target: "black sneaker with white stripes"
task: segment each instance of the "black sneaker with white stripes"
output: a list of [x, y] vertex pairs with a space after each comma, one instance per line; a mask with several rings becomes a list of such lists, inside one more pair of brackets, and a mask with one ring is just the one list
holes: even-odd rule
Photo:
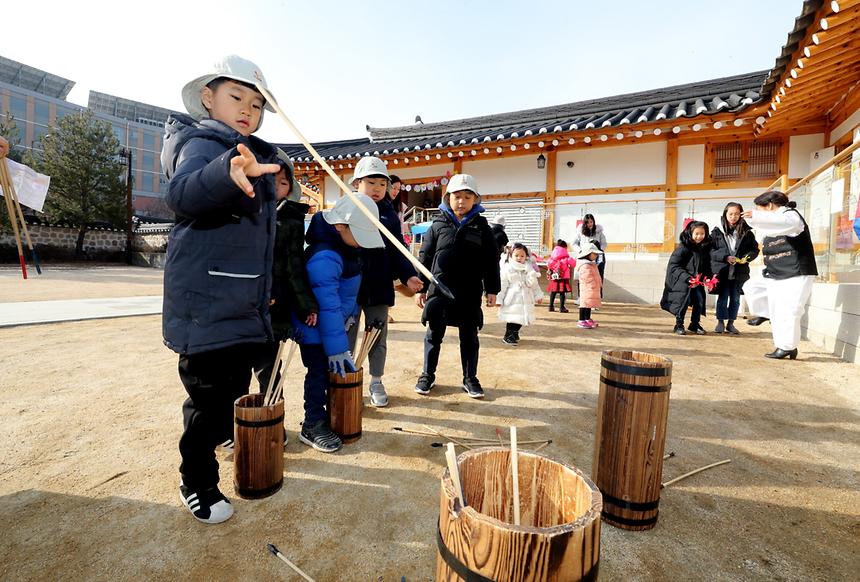
[[327, 421], [323, 419], [312, 425], [304, 423], [299, 434], [300, 441], [319, 451], [327, 453], [334, 453], [342, 447], [342, 442], [339, 436], [331, 430]]
[[484, 398], [484, 392], [480, 383], [477, 377], [473, 377], [471, 378], [465, 378], [463, 385], [463, 390], [467, 393], [469, 397], [479, 399]]
[[415, 392], [422, 395], [428, 395], [435, 384], [435, 375], [425, 372], [423, 372], [419, 377], [415, 387]]
[[199, 491], [190, 489], [180, 482], [180, 500], [198, 521], [209, 524], [215, 524], [224, 522], [232, 516], [234, 511], [230, 502], [220, 491], [217, 486]]

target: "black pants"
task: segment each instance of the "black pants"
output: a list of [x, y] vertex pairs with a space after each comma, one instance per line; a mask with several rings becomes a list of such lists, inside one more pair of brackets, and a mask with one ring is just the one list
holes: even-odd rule
[[700, 325], [701, 317], [705, 309], [705, 293], [703, 287], [698, 286], [691, 289], [687, 301], [681, 308], [676, 316], [676, 325], [683, 326], [687, 307], [692, 306], [692, 311], [690, 321], [690, 326], [696, 326]]
[[582, 321], [590, 320], [591, 318], [591, 308], [585, 308], [581, 307], [579, 310], [579, 320]]
[[[459, 333], [461, 363], [464, 378], [476, 378], [479, 353], [479, 343], [477, 325], [462, 325], [458, 327]], [[444, 323], [434, 323], [428, 322], [424, 343], [424, 373], [435, 374], [438, 364], [441, 347], [447, 327]]]
[[180, 356], [178, 366], [179, 376], [189, 396], [183, 405], [184, 430], [179, 443], [181, 458], [180, 472], [185, 485], [194, 490], [206, 489], [215, 486], [219, 481], [218, 464], [215, 454], [215, 447], [233, 436], [234, 400], [248, 393], [254, 365], [258, 362], [265, 344], [242, 344], [207, 352]]
[[518, 339], [518, 333], [522, 326], [521, 324], [514, 323], [508, 322], [506, 325], [505, 338], [513, 338]]
[[559, 297], [560, 308], [564, 308], [565, 306], [566, 293], [562, 292], [550, 292], [550, 300], [549, 307], [552, 308], [554, 307], [555, 298], [557, 294]]
[[304, 382], [304, 423], [311, 425], [328, 417], [327, 406], [327, 398], [329, 382], [328, 358], [325, 354], [322, 344], [300, 344], [302, 361], [307, 370]]

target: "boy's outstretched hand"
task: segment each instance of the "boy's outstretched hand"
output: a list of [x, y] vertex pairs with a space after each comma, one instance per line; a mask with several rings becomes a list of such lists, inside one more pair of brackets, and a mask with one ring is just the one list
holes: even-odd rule
[[423, 289], [423, 283], [420, 278], [416, 276], [412, 276], [407, 280], [406, 285], [413, 293], [417, 293]]
[[494, 294], [487, 294], [486, 297], [486, 305], [487, 307], [491, 307], [495, 305], [496, 303], [496, 295]]
[[248, 197], [253, 198], [255, 195], [253, 187], [248, 179], [250, 177], [258, 177], [264, 174], [270, 173], [275, 174], [281, 170], [279, 164], [260, 164], [248, 147], [243, 144], [238, 144], [237, 149], [239, 155], [233, 157], [230, 161], [230, 176], [234, 182]]

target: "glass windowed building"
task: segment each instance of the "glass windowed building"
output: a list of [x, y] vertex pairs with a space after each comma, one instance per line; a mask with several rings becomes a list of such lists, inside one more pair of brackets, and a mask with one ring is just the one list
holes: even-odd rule
[[[110, 123], [119, 142], [131, 150], [133, 169], [133, 204], [135, 215], [145, 219], [172, 219], [172, 214], [164, 202], [164, 196], [166, 181], [161, 170], [160, 157], [164, 122], [172, 111], [162, 108], [90, 90], [88, 105], [97, 118]], [[11, 136], [16, 149], [39, 151], [41, 138], [64, 116], [83, 110], [81, 106], [65, 101], [75, 82], [0, 56], [0, 116], [11, 115], [17, 127], [18, 137]]]

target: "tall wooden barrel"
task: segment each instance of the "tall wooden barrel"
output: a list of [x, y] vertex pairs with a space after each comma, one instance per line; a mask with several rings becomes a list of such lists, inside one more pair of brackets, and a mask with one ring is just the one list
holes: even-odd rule
[[592, 477], [603, 495], [603, 520], [612, 525], [627, 530], [647, 530], [653, 528], [657, 522], [671, 382], [672, 362], [669, 358], [642, 352], [616, 350], [603, 352], [602, 356]]
[[360, 440], [362, 433], [363, 389], [363, 368], [353, 373], [348, 373], [343, 377], [337, 374], [329, 373], [328, 407], [329, 419], [332, 430], [339, 435], [344, 444]]
[[284, 466], [284, 403], [282, 399], [272, 406], [263, 406], [263, 394], [256, 393], [245, 395], [237, 399], [234, 404], [235, 419], [234, 436], [234, 490], [241, 498], [256, 499], [270, 496], [282, 487]]
[[442, 474], [440, 511], [437, 534], [436, 581], [543, 581], [564, 582], [596, 579], [599, 567], [601, 494], [591, 480], [578, 469], [535, 453], [519, 452], [518, 458], [520, 526], [513, 525], [513, 487], [510, 450], [498, 446], [467, 451], [457, 458], [466, 507], [460, 507], [448, 469]]

